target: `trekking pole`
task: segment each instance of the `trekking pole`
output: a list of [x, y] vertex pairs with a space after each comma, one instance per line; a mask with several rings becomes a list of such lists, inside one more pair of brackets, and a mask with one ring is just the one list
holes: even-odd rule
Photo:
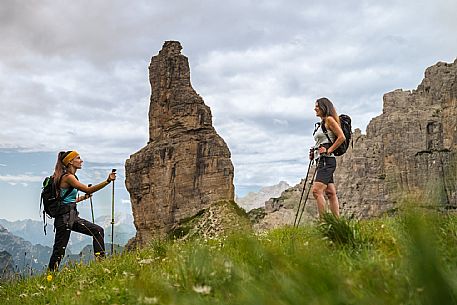
[[[111, 255], [115, 254], [114, 253], [114, 183], [115, 181], [113, 179], [112, 190], [112, 211], [111, 228]], [[116, 169], [112, 169], [112, 173], [115, 173], [116, 171]]]
[[319, 160], [317, 161], [316, 167], [311, 180], [310, 185], [306, 194], [305, 199], [300, 216], [298, 220], [297, 225], [298, 226], [300, 222], [305, 209], [307, 200], [315, 178], [317, 173], [317, 169], [319, 161]]
[[303, 196], [306, 186], [310, 169], [313, 162], [313, 160], [310, 160], [307, 171], [306, 176], [304, 182], [303, 189], [301, 193], [301, 195], [298, 206], [294, 221], [294, 227], [298, 226], [296, 224], [300, 208]]
[[[92, 217], [92, 223], [95, 223], [94, 218], [93, 204], [92, 200], [92, 196], [90, 195], [89, 199], [90, 198], [91, 213]], [[91, 187], [92, 185], [93, 184], [88, 184], [88, 187]]]

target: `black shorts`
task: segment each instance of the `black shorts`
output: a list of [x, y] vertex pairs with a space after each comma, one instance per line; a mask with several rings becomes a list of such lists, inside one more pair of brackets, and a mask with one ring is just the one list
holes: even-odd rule
[[334, 157], [320, 157], [318, 160], [317, 172], [316, 174], [315, 181], [323, 183], [327, 185], [330, 183], [334, 183], [333, 176], [333, 174], [336, 168], [336, 158]]

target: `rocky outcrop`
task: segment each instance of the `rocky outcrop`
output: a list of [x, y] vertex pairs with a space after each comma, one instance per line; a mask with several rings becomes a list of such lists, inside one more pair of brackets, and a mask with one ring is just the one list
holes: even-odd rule
[[137, 230], [135, 238], [129, 246], [136, 243], [143, 244], [155, 238], [164, 236], [172, 229], [174, 225], [206, 208], [212, 203], [222, 200], [234, 200], [233, 176], [234, 172], [230, 152], [225, 142], [216, 132], [212, 125], [212, 116], [209, 108], [191, 86], [188, 59], [181, 54], [181, 44], [175, 41], [167, 41], [158, 55], [154, 56], [149, 67], [149, 77], [152, 90], [149, 113], [149, 141], [147, 146], [131, 156], [126, 162], [126, 186], [130, 194], [135, 226]]
[[360, 130], [355, 131], [353, 148], [340, 161], [336, 174], [342, 208], [345, 213], [359, 218], [377, 215], [396, 208], [399, 200], [406, 195], [419, 195], [425, 200], [439, 203], [444, 207], [457, 207], [457, 154], [457, 60], [453, 63], [439, 63], [427, 69], [422, 83], [413, 91], [396, 90], [384, 95], [383, 113], [369, 122], [366, 135], [361, 134]]
[[[405, 196], [415, 196], [430, 202], [436, 202], [447, 208], [457, 208], [457, 60], [450, 64], [441, 62], [427, 69], [422, 83], [413, 91], [396, 90], [383, 96], [383, 113], [369, 122], [365, 136], [359, 129], [354, 130], [352, 146], [346, 154], [337, 159], [338, 164], [335, 179], [342, 212], [347, 215], [358, 218], [376, 216], [396, 209], [400, 200]], [[301, 183], [287, 190], [278, 198], [272, 200], [266, 208], [267, 215], [263, 221], [263, 227], [270, 227], [280, 224], [292, 224], [295, 213], [287, 213], [281, 210], [293, 210], [297, 206], [303, 187], [304, 179]], [[315, 202], [310, 193], [305, 216], [309, 218], [317, 214]], [[269, 213], [279, 213], [286, 216], [281, 218], [270, 216], [273, 220], [268, 222]]]
[[223, 200], [212, 204], [208, 207], [189, 219], [185, 219], [175, 226], [170, 233], [170, 237], [177, 239], [199, 238], [206, 239], [222, 238], [236, 232], [241, 232], [245, 233], [252, 232], [252, 226], [248, 216], [245, 211], [238, 206], [234, 201], [227, 201]]

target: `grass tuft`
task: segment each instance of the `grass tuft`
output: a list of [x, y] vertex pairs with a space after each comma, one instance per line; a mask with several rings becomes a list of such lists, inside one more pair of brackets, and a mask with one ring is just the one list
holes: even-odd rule
[[338, 245], [347, 247], [355, 249], [366, 245], [366, 240], [363, 236], [358, 223], [356, 220], [349, 220], [344, 217], [336, 217], [331, 213], [324, 213], [322, 219], [318, 226], [321, 233], [332, 242]]

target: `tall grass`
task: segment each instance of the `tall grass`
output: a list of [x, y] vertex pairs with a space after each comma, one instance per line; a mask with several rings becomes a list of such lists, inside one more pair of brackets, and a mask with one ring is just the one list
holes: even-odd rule
[[322, 219], [323, 220], [319, 223], [318, 227], [322, 234], [326, 237], [331, 241], [341, 246], [346, 246], [350, 248], [354, 249], [362, 247], [366, 245], [366, 243], [360, 229], [358, 221], [346, 219], [345, 217], [336, 218], [332, 213], [324, 213]]
[[195, 239], [183, 241], [156, 241], [144, 249], [109, 258], [101, 262], [65, 268], [48, 281], [45, 275], [9, 283], [2, 283], [0, 290], [0, 303], [9, 304], [245, 304], [249, 305], [319, 304], [456, 304], [457, 272], [457, 216], [448, 214], [404, 212], [396, 216], [358, 222], [350, 222], [344, 219], [325, 218], [322, 225], [297, 228], [287, 227], [271, 231], [261, 236], [239, 232], [223, 238], [204, 240]]

